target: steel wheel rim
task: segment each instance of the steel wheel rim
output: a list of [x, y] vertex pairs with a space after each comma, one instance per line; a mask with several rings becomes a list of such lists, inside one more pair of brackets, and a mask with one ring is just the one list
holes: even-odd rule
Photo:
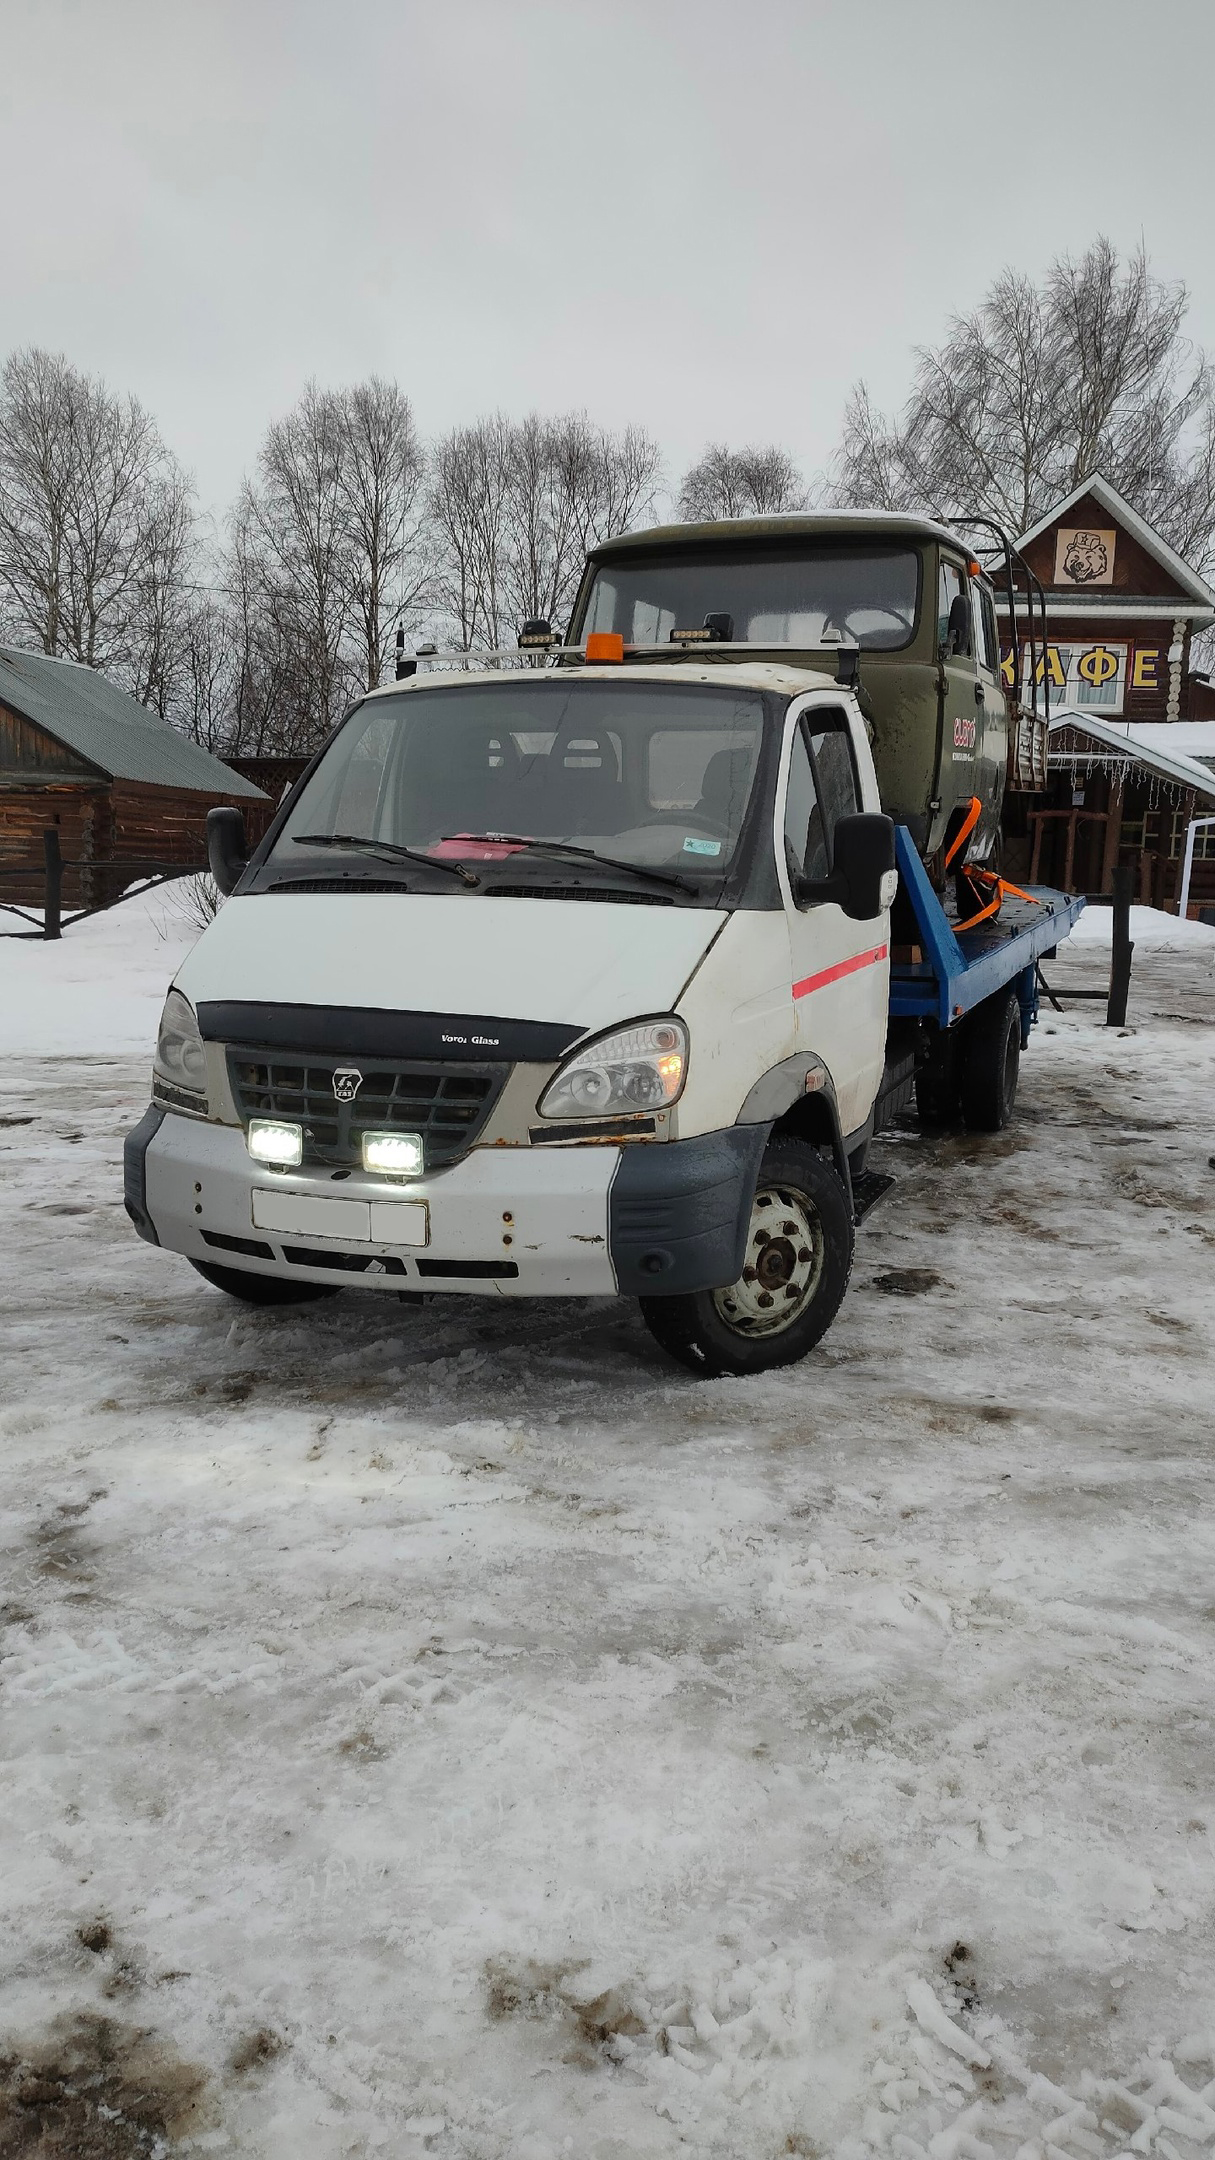
[[783, 1333], [801, 1316], [821, 1285], [826, 1259], [826, 1241], [819, 1212], [809, 1198], [789, 1185], [760, 1183], [752, 1208], [743, 1273], [736, 1283], [712, 1293], [714, 1308], [731, 1332], [751, 1338]]

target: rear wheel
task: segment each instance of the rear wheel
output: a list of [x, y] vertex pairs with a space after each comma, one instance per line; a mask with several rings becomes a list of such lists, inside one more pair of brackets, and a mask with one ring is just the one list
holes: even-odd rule
[[284, 1279], [192, 1259], [190, 1264], [214, 1287], [243, 1302], [265, 1306], [304, 1303], [337, 1294], [337, 1286]]
[[852, 1263], [854, 1230], [842, 1184], [834, 1169], [806, 1142], [790, 1138], [772, 1140], [762, 1160], [748, 1228], [744, 1269], [737, 1282], [724, 1288], [680, 1296], [641, 1298], [641, 1312], [652, 1334], [664, 1349], [700, 1377], [753, 1374], [800, 1360], [816, 1344], [834, 1318], [846, 1290]]
[[928, 1056], [916, 1071], [914, 1081], [916, 1108], [921, 1125], [927, 1129], [958, 1124], [961, 1116], [958, 1069], [958, 1039], [956, 1031], [934, 1033]]
[[1006, 1126], [1012, 1114], [1018, 1084], [1021, 1041], [1020, 1005], [1015, 993], [1010, 991], [984, 1001], [967, 1020], [962, 1043], [959, 1090], [962, 1114], [968, 1129], [997, 1132]]

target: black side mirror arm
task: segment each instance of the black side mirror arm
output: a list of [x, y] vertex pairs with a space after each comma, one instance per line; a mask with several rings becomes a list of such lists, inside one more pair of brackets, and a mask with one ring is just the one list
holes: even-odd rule
[[211, 873], [218, 888], [225, 895], [231, 894], [247, 866], [248, 851], [243, 814], [237, 807], [214, 807], [208, 812], [206, 832], [208, 860]]
[[794, 897], [799, 907], [832, 902], [846, 908], [848, 893], [846, 880], [837, 872], [824, 879], [813, 880], [799, 875], [794, 882]]

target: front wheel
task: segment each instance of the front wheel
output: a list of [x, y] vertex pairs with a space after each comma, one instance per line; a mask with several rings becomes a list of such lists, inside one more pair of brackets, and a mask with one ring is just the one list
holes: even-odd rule
[[833, 1167], [808, 1143], [792, 1138], [772, 1139], [762, 1159], [748, 1228], [744, 1268], [739, 1280], [728, 1287], [686, 1295], [643, 1297], [639, 1303], [647, 1327], [665, 1350], [699, 1376], [750, 1375], [801, 1360], [819, 1340], [835, 1316], [847, 1288], [853, 1256], [854, 1230], [843, 1186]]
[[192, 1259], [190, 1264], [213, 1286], [242, 1302], [263, 1306], [304, 1303], [337, 1294], [337, 1287], [264, 1275]]

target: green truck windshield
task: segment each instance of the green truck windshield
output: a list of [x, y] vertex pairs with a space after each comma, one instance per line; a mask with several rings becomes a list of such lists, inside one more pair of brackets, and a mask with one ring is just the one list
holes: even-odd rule
[[596, 573], [585, 618], [578, 626], [578, 636], [595, 631], [620, 632], [628, 644], [666, 644], [673, 630], [700, 627], [709, 613], [730, 615], [735, 640], [808, 649], [843, 642], [868, 650], [896, 651], [910, 643], [915, 631], [919, 591], [919, 561], [914, 550], [845, 549], [835, 545], [825, 550], [731, 552], [719, 546], [681, 558], [667, 553], [648, 561], [643, 557], [605, 563]]

